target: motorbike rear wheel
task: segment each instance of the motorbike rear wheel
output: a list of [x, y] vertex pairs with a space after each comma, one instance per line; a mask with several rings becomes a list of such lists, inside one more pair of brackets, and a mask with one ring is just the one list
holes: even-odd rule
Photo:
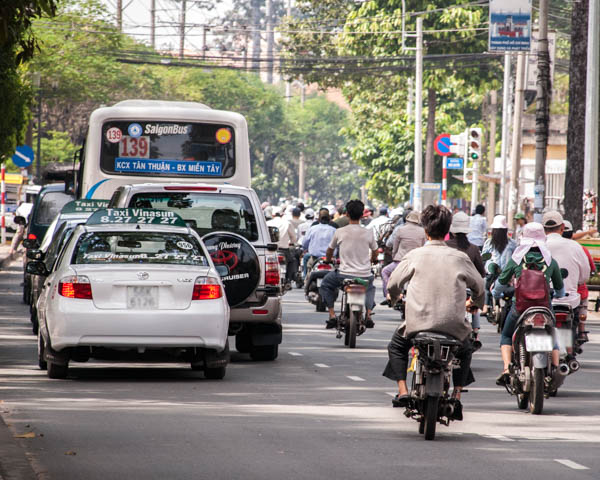
[[425, 418], [424, 423], [424, 434], [425, 440], [434, 440], [435, 436], [436, 427], [438, 412], [439, 397], [433, 396], [428, 396], [426, 400], [425, 410], [424, 415]]
[[535, 414], [541, 414], [543, 409], [544, 393], [544, 370], [540, 368], [534, 368], [533, 371], [531, 389], [529, 396], [529, 407], [530, 413]]
[[345, 342], [349, 348], [355, 348], [356, 344], [356, 339], [359, 320], [359, 312], [354, 311], [350, 311], [349, 316], [347, 321], [346, 332], [346, 337]]

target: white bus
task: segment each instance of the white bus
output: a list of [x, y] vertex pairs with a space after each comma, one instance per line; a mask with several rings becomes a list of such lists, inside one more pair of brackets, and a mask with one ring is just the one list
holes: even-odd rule
[[109, 199], [118, 186], [127, 184], [176, 182], [181, 183], [226, 183], [238, 186], [250, 187], [251, 174], [247, 125], [245, 118], [238, 113], [214, 110], [200, 103], [145, 100], [126, 100], [112, 106], [97, 109], [91, 113], [86, 141], [80, 156], [80, 164], [75, 183], [76, 198], [97, 199]]

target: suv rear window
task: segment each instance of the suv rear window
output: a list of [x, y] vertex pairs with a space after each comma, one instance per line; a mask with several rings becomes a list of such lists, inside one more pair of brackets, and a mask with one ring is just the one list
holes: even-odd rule
[[43, 195], [37, 206], [33, 223], [40, 225], [50, 225], [54, 219], [60, 212], [63, 206], [67, 203], [73, 200], [73, 196], [60, 191], [53, 192], [48, 192]]
[[164, 192], [160, 193], [140, 193], [133, 195], [129, 203], [129, 208], [142, 208], [172, 211], [176, 213], [192, 228], [201, 236], [214, 231], [225, 231], [238, 234], [250, 241], [255, 241], [259, 238], [256, 218], [249, 199], [243, 195], [223, 194], [218, 195], [198, 192]]
[[202, 247], [198, 243], [191, 235], [157, 232], [89, 232], [82, 235], [79, 239], [72, 260], [72, 264], [101, 264], [112, 263], [129, 264], [133, 263], [152, 264], [176, 264], [206, 266], [210, 265]]

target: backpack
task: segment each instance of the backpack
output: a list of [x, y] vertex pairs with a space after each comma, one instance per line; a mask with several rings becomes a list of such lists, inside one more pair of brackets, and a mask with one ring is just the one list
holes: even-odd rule
[[521, 313], [531, 307], [540, 306], [548, 307], [550, 300], [550, 296], [549, 287], [544, 274], [546, 267], [545, 263], [541, 270], [536, 264], [528, 263], [523, 265], [521, 274], [516, 283], [515, 293], [516, 301], [516, 310]]

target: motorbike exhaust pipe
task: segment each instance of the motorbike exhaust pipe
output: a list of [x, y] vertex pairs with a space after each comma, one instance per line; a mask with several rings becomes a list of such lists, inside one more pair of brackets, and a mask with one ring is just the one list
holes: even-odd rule
[[445, 416], [451, 419], [454, 413], [454, 405], [452, 404], [446, 404], [444, 407], [443, 412], [443, 416]]
[[563, 384], [566, 377], [569, 373], [570, 370], [568, 365], [564, 363], [561, 363], [558, 368], [556, 368], [552, 376], [551, 384], [552, 390], [556, 390]]
[[574, 348], [575, 353], [578, 355], [582, 354], [583, 352], [583, 350], [581, 346], [578, 346]]
[[577, 372], [580, 368], [580, 364], [576, 359], [572, 359], [571, 361], [570, 359], [568, 366], [571, 372], [569, 373], [572, 373]]

